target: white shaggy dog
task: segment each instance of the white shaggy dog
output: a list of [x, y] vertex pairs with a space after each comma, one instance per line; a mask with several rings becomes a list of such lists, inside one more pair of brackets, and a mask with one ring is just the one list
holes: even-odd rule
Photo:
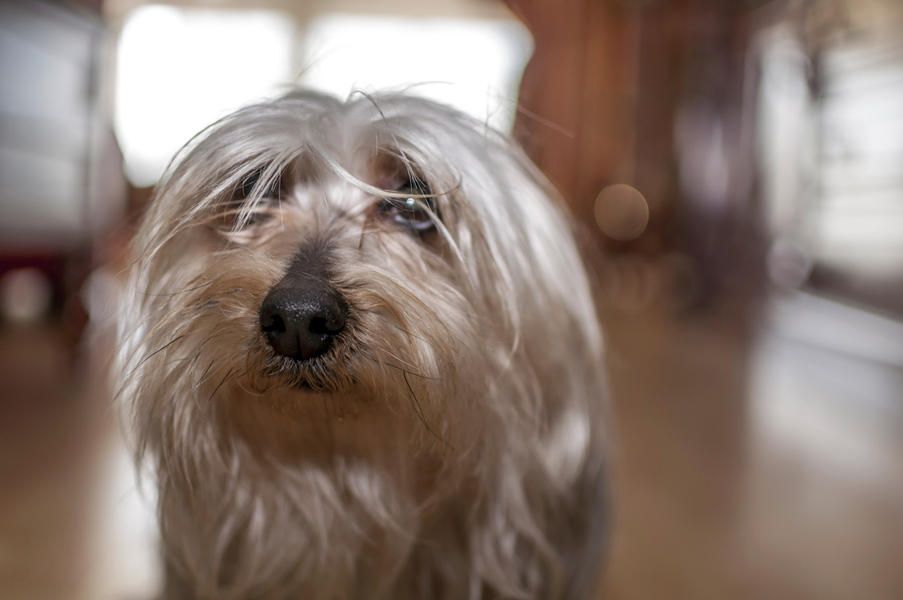
[[602, 342], [589, 286], [567, 219], [538, 170], [505, 137], [449, 107], [404, 95], [354, 95], [346, 101], [298, 90], [276, 100], [247, 107], [212, 125], [182, 151], [156, 194], [134, 242], [134, 262], [120, 323], [119, 382], [139, 460], [152, 469], [159, 489], [159, 515], [167, 565], [167, 597], [218, 599], [258, 598], [377, 599], [589, 598], [594, 596], [604, 541], [605, 511]]

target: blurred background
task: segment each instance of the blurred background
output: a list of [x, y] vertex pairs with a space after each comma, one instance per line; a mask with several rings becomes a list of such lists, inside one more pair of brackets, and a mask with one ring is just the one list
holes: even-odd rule
[[903, 4], [897, 0], [464, 0], [210, 0], [200, 1], [87, 0], [66, 2], [0, 0], [0, 599], [117, 599], [150, 597], [159, 584], [153, 517], [120, 440], [106, 376], [111, 347], [110, 326], [130, 235], [171, 155], [191, 134], [235, 108], [300, 83], [344, 96], [352, 89], [404, 88], [454, 105], [515, 136], [568, 201], [584, 240], [607, 331], [617, 445], [614, 467], [616, 513], [609, 562], [600, 572], [605, 599], [903, 599]]

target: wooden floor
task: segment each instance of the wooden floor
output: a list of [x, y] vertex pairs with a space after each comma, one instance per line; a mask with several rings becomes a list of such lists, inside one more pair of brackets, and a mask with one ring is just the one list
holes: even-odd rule
[[721, 314], [671, 322], [642, 315], [609, 324], [619, 446], [616, 481], [618, 516], [611, 559], [605, 578], [607, 599], [896, 599], [903, 598], [903, 369], [903, 327], [811, 297], [802, 296], [772, 303], [748, 324]]
[[[813, 297], [801, 296], [770, 303], [751, 318], [744, 312], [671, 318], [655, 314], [616, 315], [608, 325], [610, 371], [614, 390], [616, 515], [610, 559], [603, 575], [605, 599], [812, 599], [887, 600], [903, 598], [903, 339], [900, 326]], [[152, 519], [140, 502], [97, 369], [88, 360], [73, 364], [51, 326], [5, 327], [0, 335], [0, 599], [119, 599], [148, 597], [156, 581]]]

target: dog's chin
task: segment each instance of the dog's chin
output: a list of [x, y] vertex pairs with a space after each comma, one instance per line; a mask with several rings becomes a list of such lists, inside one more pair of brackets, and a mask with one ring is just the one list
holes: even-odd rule
[[256, 455], [280, 461], [330, 462], [337, 457], [363, 459], [383, 451], [384, 437], [373, 437], [373, 431], [388, 428], [395, 417], [378, 402], [371, 402], [369, 393], [351, 373], [352, 366], [345, 362], [322, 360], [315, 365], [281, 358], [241, 381], [237, 381], [221, 394], [226, 436], [235, 436], [244, 441], [243, 446]]
[[296, 392], [308, 395], [323, 394], [334, 394], [348, 391], [350, 387], [350, 382], [342, 380], [338, 381], [330, 369], [320, 369], [314, 374], [303, 368], [290, 367], [286, 369], [268, 370], [264, 374], [265, 382], [264, 391], [271, 389], [279, 389]]
[[298, 391], [314, 393], [319, 392], [327, 392], [334, 391], [328, 388], [323, 388], [306, 379], [300, 379], [302, 380], [291, 381], [290, 383], [291, 387]]
[[264, 391], [269, 388], [281, 388], [309, 394], [330, 394], [347, 392], [354, 386], [355, 378], [349, 369], [349, 352], [345, 350], [331, 350], [322, 356], [303, 361], [279, 356], [269, 352], [262, 374]]

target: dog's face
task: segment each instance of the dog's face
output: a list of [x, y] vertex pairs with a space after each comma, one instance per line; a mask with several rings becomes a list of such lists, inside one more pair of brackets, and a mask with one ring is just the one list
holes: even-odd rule
[[152, 431], [147, 442], [171, 453], [194, 452], [200, 430], [210, 431], [210, 447], [241, 443], [261, 453], [310, 458], [346, 454], [375, 460], [414, 456], [441, 462], [448, 456], [481, 456], [486, 447], [509, 442], [504, 432], [534, 437], [550, 411], [547, 388], [573, 385], [572, 366], [597, 355], [598, 335], [586, 283], [567, 225], [528, 163], [503, 138], [449, 108], [404, 96], [364, 97], [345, 103], [314, 95], [296, 94], [228, 116], [188, 148], [161, 188], [136, 239], [137, 259], [124, 331], [125, 394], [129, 394], [140, 430]]
[[442, 551], [433, 558], [452, 597], [463, 597], [484, 579], [501, 591], [535, 584], [549, 545], [541, 531], [560, 494], [580, 484], [598, 432], [592, 413], [601, 390], [601, 342], [587, 282], [567, 221], [530, 163], [503, 137], [448, 107], [406, 96], [358, 96], [344, 102], [313, 94], [297, 93], [242, 110], [214, 125], [184, 150], [155, 196], [134, 243], [135, 258], [121, 316], [120, 380], [139, 454], [149, 451], [158, 479], [162, 531], [171, 560], [209, 597], [260, 597], [276, 583], [305, 597], [349, 597], [348, 586], [365, 572], [389, 586], [409, 556], [416, 536], [429, 536]]

